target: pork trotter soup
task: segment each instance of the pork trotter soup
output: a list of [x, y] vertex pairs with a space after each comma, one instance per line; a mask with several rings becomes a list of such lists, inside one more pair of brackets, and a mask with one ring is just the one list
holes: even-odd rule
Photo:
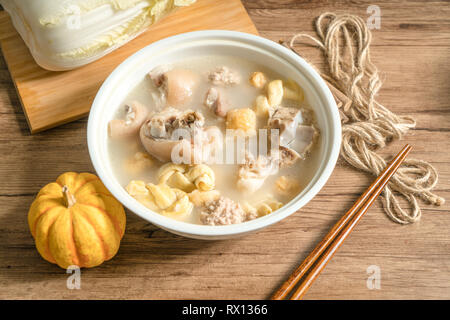
[[318, 166], [318, 149], [320, 135], [313, 109], [306, 100], [302, 89], [297, 83], [266, 67], [241, 58], [230, 56], [202, 56], [178, 63], [157, 66], [136, 86], [119, 107], [108, 126], [109, 134], [108, 151], [114, 174], [128, 193], [147, 208], [164, 216], [191, 223], [209, 225], [225, 225], [245, 222], [272, 213], [294, 198], [310, 181]]

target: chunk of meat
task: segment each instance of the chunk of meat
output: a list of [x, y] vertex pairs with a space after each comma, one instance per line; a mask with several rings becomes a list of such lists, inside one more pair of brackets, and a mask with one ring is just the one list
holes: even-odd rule
[[313, 145], [318, 133], [317, 129], [312, 125], [305, 125], [312, 122], [310, 111], [293, 107], [277, 107], [269, 119], [268, 123], [268, 127], [272, 129], [279, 129], [280, 142], [282, 159], [286, 159], [285, 163], [290, 163], [289, 158], [295, 162], [299, 158], [303, 158]]
[[151, 116], [144, 126], [146, 136], [163, 139], [170, 139], [176, 129], [191, 129], [203, 127], [205, 120], [203, 115], [199, 112], [188, 110], [184, 111], [184, 112], [174, 108], [168, 107], [162, 111]]
[[279, 154], [280, 158], [278, 159], [280, 168], [288, 167], [291, 166], [300, 159], [302, 158], [296, 151], [288, 147], [280, 146], [279, 150]]
[[247, 214], [239, 204], [228, 198], [222, 197], [218, 199], [207, 203], [205, 207], [200, 213], [200, 219], [203, 224], [208, 225], [228, 225], [232, 224], [241, 223], [245, 221], [247, 217]]
[[[140, 136], [142, 144], [148, 153], [163, 162], [171, 162], [179, 163], [178, 160], [183, 159], [184, 163], [199, 163], [208, 161], [212, 151], [221, 145], [215, 139], [218, 128], [213, 126], [205, 128], [203, 115], [199, 112], [190, 110], [182, 111], [169, 107], [158, 113], [152, 115], [142, 126], [140, 132]], [[178, 159], [172, 159], [175, 155]], [[199, 144], [194, 146], [194, 142]], [[207, 150], [211, 152], [203, 152]]]
[[237, 186], [239, 190], [248, 193], [254, 192], [260, 188], [263, 184], [266, 178], [277, 173], [278, 171], [278, 163], [274, 161], [271, 157], [268, 157], [260, 155], [255, 159], [251, 154], [246, 154], [246, 162], [240, 166], [238, 173], [238, 177]]
[[125, 105], [125, 119], [114, 119], [110, 121], [108, 125], [109, 135], [113, 138], [122, 138], [129, 137], [133, 135], [137, 135], [141, 126], [146, 119], [149, 113], [147, 107], [143, 105], [136, 101], [134, 101], [129, 105]]
[[161, 139], [165, 139], [169, 138], [173, 130], [173, 123], [182, 113], [178, 110], [170, 107], [165, 109], [161, 112], [152, 115], [143, 128], [145, 129], [145, 135], [149, 137], [157, 138]]
[[169, 106], [178, 107], [186, 104], [191, 99], [194, 90], [198, 83], [198, 76], [193, 72], [186, 69], [176, 69], [168, 70], [168, 66], [161, 66], [152, 70], [149, 75], [156, 87], [160, 89], [161, 94], [165, 96]]
[[296, 137], [297, 128], [299, 124], [303, 122], [302, 113], [300, 109], [291, 107], [277, 107], [269, 119], [268, 123], [268, 127], [272, 129], [278, 129], [280, 138], [280, 145], [286, 146], [292, 142]]
[[241, 79], [240, 75], [236, 72], [225, 66], [221, 66], [212, 71], [208, 74], [208, 80], [214, 84], [215, 85], [222, 86], [226, 86], [235, 85], [240, 83]]
[[305, 158], [306, 155], [309, 151], [313, 145], [319, 133], [317, 129], [312, 125], [300, 125], [297, 129], [297, 137], [291, 146], [293, 149], [297, 150], [301, 158]]
[[205, 120], [204, 116], [199, 112], [190, 110], [186, 110], [185, 112], [182, 112], [182, 114], [174, 120], [173, 124], [173, 128], [174, 130], [182, 128], [185, 129], [189, 128], [190, 129], [202, 128], [204, 126]]
[[205, 98], [204, 105], [210, 109], [215, 114], [220, 117], [225, 118], [227, 113], [226, 108], [227, 110], [227, 104], [224, 99], [222, 94], [217, 88], [211, 87], [207, 92]]
[[148, 74], [154, 85], [158, 88], [162, 87], [164, 82], [164, 74], [168, 72], [171, 68], [169, 65], [165, 64], [156, 67], [149, 72]]
[[250, 154], [246, 154], [246, 160], [244, 164], [239, 167], [237, 184], [238, 190], [248, 193], [256, 192], [264, 183], [269, 176], [277, 174], [279, 169], [293, 165], [298, 160], [302, 157], [294, 150], [287, 147], [280, 146], [278, 153], [272, 150], [271, 154], [267, 156], [259, 155], [256, 159]]

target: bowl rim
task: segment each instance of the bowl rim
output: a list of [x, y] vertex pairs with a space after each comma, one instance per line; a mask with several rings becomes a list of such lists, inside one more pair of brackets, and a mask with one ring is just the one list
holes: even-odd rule
[[[236, 31], [214, 30], [204, 30], [184, 33], [162, 39], [146, 46], [127, 58], [111, 72], [98, 91], [92, 104], [87, 127], [87, 138], [89, 154], [96, 173], [106, 187], [119, 202], [135, 214], [149, 222], [171, 232], [185, 236], [212, 237], [230, 236], [255, 231], [276, 223], [293, 214], [315, 197], [328, 180], [335, 167], [339, 155], [341, 140], [341, 129], [340, 116], [333, 95], [324, 81], [311, 65], [298, 55], [280, 44], [256, 35]], [[102, 109], [103, 100], [108, 99], [106, 92], [117, 80], [121, 78], [132, 65], [153, 50], [163, 49], [172, 44], [194, 40], [209, 40], [224, 39], [248, 43], [267, 50], [294, 65], [296, 69], [300, 72], [309, 80], [325, 106], [326, 112], [330, 114], [332, 139], [329, 143], [330, 150], [324, 159], [328, 158], [321, 173], [305, 194], [295, 201], [290, 202], [272, 214], [242, 223], [223, 226], [213, 226], [199, 225], [180, 221], [164, 216], [145, 207], [136, 200], [130, 201], [123, 197], [101, 164], [100, 158], [96, 153], [96, 130], [99, 114]]]

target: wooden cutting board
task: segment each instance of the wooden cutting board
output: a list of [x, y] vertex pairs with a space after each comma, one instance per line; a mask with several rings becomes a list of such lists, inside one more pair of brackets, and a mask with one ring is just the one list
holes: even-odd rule
[[54, 72], [43, 69], [36, 64], [24, 42], [14, 28], [6, 11], [0, 12], [0, 45], [19, 96], [31, 133], [35, 133], [75, 120], [88, 114], [92, 102], [100, 86], [113, 69], [132, 54], [149, 44], [163, 38], [177, 34], [192, 31], [210, 29], [219, 29], [239, 31], [256, 34], [257, 31], [240, 0], [198, 0], [195, 4], [189, 7], [179, 9], [153, 26], [149, 30], [130, 42], [99, 60], [83, 67], [74, 70], [61, 72]]

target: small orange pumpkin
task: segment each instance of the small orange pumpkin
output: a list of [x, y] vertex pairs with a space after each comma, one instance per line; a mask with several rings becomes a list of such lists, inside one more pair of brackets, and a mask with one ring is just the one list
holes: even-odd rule
[[68, 172], [59, 176], [56, 181], [48, 184], [41, 189], [31, 206], [28, 215], [29, 228], [35, 240], [36, 248], [44, 259], [61, 267], [66, 268], [71, 265], [88, 268], [97, 266], [113, 257], [117, 252], [125, 230], [126, 218], [124, 208], [111, 194], [95, 174]]

